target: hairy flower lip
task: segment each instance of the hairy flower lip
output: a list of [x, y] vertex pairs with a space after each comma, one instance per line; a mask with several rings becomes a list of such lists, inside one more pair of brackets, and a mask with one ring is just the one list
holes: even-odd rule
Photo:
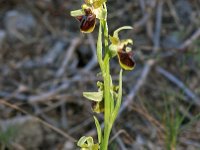
[[95, 27], [96, 21], [96, 16], [93, 12], [92, 14], [92, 10], [89, 8], [85, 9], [84, 8], [85, 15], [79, 16], [76, 17], [76, 18], [80, 23], [80, 30], [85, 33], [89, 33], [93, 31]]
[[133, 58], [132, 59], [133, 53], [133, 51], [128, 51], [127, 53], [126, 49], [126, 45], [124, 45], [122, 49], [120, 49], [117, 51], [118, 57], [119, 62], [122, 68], [126, 70], [132, 70], [135, 66], [135, 62]]
[[102, 20], [103, 19], [105, 20], [107, 16], [107, 13], [102, 4], [106, 2], [106, 0], [85, 0], [81, 7], [82, 9], [71, 11], [71, 16], [75, 17], [80, 23], [80, 28], [81, 32], [86, 33], [90, 33], [94, 30], [96, 23], [96, 19]]

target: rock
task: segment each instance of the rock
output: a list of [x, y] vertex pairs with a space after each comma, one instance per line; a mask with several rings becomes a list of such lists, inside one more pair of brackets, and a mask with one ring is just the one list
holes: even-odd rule
[[25, 149], [32, 150], [40, 149], [38, 148], [42, 145], [43, 137], [42, 129], [39, 122], [35, 120], [31, 120], [29, 121], [28, 121], [21, 125], [19, 127], [20, 135], [19, 133], [16, 139], [15, 138], [15, 143], [22, 145]]
[[1, 49], [6, 37], [6, 32], [4, 30], [0, 30], [0, 49]]
[[[0, 132], [5, 133], [10, 133], [6, 136], [8, 141], [14, 143], [23, 147], [27, 150], [34, 150], [39, 149], [40, 145], [41, 146], [44, 139], [42, 127], [40, 123], [37, 120], [30, 116], [23, 116], [25, 117], [19, 116], [20, 117], [10, 118], [12, 119], [2, 120], [0, 118]], [[14, 147], [13, 149], [15, 149]]]
[[31, 13], [27, 12], [22, 12], [15, 10], [11, 10], [6, 13], [4, 20], [4, 22], [7, 32], [9, 38], [15, 38], [23, 40], [23, 38], [27, 37], [29, 35], [33, 34], [36, 28], [37, 24], [35, 19], [32, 15]]
[[177, 13], [181, 21], [181, 23], [184, 23], [182, 24], [187, 25], [191, 23], [191, 15], [193, 11], [192, 12], [192, 7], [190, 2], [187, 0], [177, 0], [175, 4], [175, 7], [177, 11]]
[[75, 148], [74, 142], [73, 144], [71, 141], [66, 141], [64, 144], [63, 148], [61, 149], [64, 150], [74, 150]]
[[181, 39], [179, 37], [179, 33], [175, 32], [171, 33], [169, 33], [163, 38], [162, 43], [161, 43], [164, 48], [167, 49], [178, 48], [179, 47], [181, 43]]

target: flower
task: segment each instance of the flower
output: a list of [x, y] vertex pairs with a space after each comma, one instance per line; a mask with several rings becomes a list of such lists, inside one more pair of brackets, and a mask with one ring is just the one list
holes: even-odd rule
[[76, 17], [76, 20], [77, 18], [80, 22], [80, 29], [82, 32], [89, 33], [93, 31], [95, 27], [96, 21], [96, 15], [93, 13], [92, 12], [90, 8], [86, 8], [85, 10], [84, 8], [85, 15], [79, 16]]
[[81, 147], [81, 150], [99, 150], [99, 144], [97, 143], [98, 144], [94, 144], [93, 138], [89, 136], [89, 137], [84, 136], [80, 138], [77, 144], [77, 146]]
[[130, 51], [125, 50], [127, 49], [127, 45], [123, 45], [125, 46], [121, 49], [120, 49], [117, 51], [118, 57], [119, 62], [122, 68], [126, 70], [133, 70], [135, 66], [135, 62], [132, 57], [133, 55], [133, 53], [134, 52]]
[[71, 16], [75, 17], [80, 23], [80, 28], [81, 32], [86, 33], [90, 33], [94, 30], [96, 22], [96, 18], [101, 19], [105, 19], [106, 15], [106, 10], [104, 10], [103, 5], [104, 2], [106, 2], [106, 0], [85, 0], [85, 4], [82, 5], [82, 9], [77, 10], [73, 11], [71, 11]]
[[103, 83], [98, 81], [97, 83], [98, 91], [96, 92], [83, 92], [83, 96], [89, 100], [92, 101], [92, 108], [93, 112], [99, 113], [104, 112], [104, 100], [103, 96], [104, 98], [103, 89], [104, 91], [103, 87]]
[[133, 43], [134, 42], [130, 39], [120, 40], [118, 36], [118, 32], [125, 29], [132, 29], [132, 27], [127, 26], [123, 26], [125, 27], [122, 27], [118, 29], [114, 32], [113, 36], [109, 36], [111, 43], [111, 45], [109, 47], [111, 54], [113, 57], [117, 55], [118, 57], [119, 63], [122, 68], [126, 70], [133, 70], [135, 66], [135, 62], [133, 58], [132, 59], [133, 53], [133, 52], [129, 46], [128, 48], [128, 45], [132, 45]]

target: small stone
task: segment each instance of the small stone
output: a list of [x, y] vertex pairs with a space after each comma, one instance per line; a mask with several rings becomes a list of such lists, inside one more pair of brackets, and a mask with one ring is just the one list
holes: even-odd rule
[[180, 38], [179, 37], [179, 33], [173, 32], [175, 33], [168, 33], [168, 35], [167, 35], [163, 38], [162, 43], [161, 43], [163, 47], [167, 49], [178, 48], [180, 46], [181, 42]]
[[9, 38], [14, 38], [21, 39], [25, 37], [27, 36], [25, 35], [29, 35], [35, 31], [36, 27], [37, 24], [35, 19], [32, 15], [31, 13], [27, 12], [21, 12], [16, 10], [12, 10], [8, 12], [7, 12], [4, 19], [4, 23], [8, 34]]
[[69, 141], [66, 141], [64, 144], [63, 149], [61, 150], [74, 150], [75, 145], [73, 145], [75, 144]]
[[4, 30], [0, 30], [0, 49], [1, 49], [6, 37], [6, 32]]
[[177, 11], [177, 13], [181, 21], [181, 23], [184, 23], [182, 24], [187, 25], [191, 23], [191, 16], [193, 11], [192, 8], [191, 3], [187, 0], [179, 0], [175, 1], [175, 7]]

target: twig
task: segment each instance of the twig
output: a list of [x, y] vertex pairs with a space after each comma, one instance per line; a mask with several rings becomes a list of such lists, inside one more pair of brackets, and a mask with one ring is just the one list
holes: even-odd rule
[[68, 125], [67, 117], [66, 113], [67, 115], [66, 110], [66, 102], [63, 102], [65, 103], [60, 106], [61, 108], [61, 124], [64, 129], [66, 129]]
[[91, 60], [89, 62], [84, 68], [84, 71], [89, 71], [90, 70], [95, 66], [96, 66], [97, 63], [96, 50], [94, 38], [90, 33], [88, 36], [89, 44], [91, 48], [92, 52], [93, 55]]
[[170, 12], [175, 21], [176, 24], [179, 29], [181, 29], [182, 25], [181, 27], [180, 20], [177, 14], [174, 6], [171, 0], [167, 0], [166, 2], [170, 10]]
[[14, 125], [18, 124], [22, 124], [28, 121], [33, 120], [33, 117], [29, 116], [22, 116], [24, 117], [19, 116], [21, 117], [16, 117], [12, 119], [6, 120], [0, 120], [0, 127], [3, 129], [8, 128], [6, 127]]
[[141, 105], [140, 108], [138, 108], [134, 106], [130, 108], [134, 109], [133, 110], [142, 115], [150, 122], [156, 126], [159, 127], [160, 130], [165, 131], [165, 129], [163, 125], [158, 122], [160, 121], [158, 121], [153, 117], [149, 114], [149, 112], [143, 107], [145, 106], [142, 107]]
[[117, 139], [116, 139], [119, 145], [121, 150], [127, 150], [127, 149], [122, 141], [118, 136]]
[[130, 108], [134, 109], [132, 110], [140, 114], [141, 115], [146, 119], [154, 126], [156, 127], [158, 132], [159, 138], [160, 139], [164, 139], [165, 129], [165, 127], [160, 123], [155, 118], [149, 114], [149, 113], [144, 107], [140, 106], [139, 107], [141, 108], [138, 108], [134, 106]]
[[[81, 123], [78, 124], [77, 126], [72, 127], [68, 132], [69, 134], [73, 134], [74, 132], [76, 132], [84, 128], [85, 127], [92, 123], [91, 122], [93, 122], [93, 118], [91, 117], [85, 120]], [[94, 131], [94, 130], [93, 131]], [[91, 132], [90, 132], [91, 133]], [[94, 133], [94, 132], [93, 132]], [[96, 132], [95, 132], [96, 133]], [[91, 134], [90, 135], [91, 135]]]
[[163, 6], [163, 0], [159, 0], [158, 7], [157, 6], [156, 21], [156, 25], [155, 25], [156, 27], [154, 35], [153, 44], [154, 42], [154, 52], [157, 52], [160, 46], [160, 34], [162, 22], [162, 18]]
[[57, 77], [61, 77], [62, 75], [62, 73], [63, 75], [65, 71], [67, 66], [70, 61], [75, 50], [81, 42], [81, 39], [79, 38], [74, 38], [74, 40], [73, 38], [70, 46], [66, 52], [66, 54], [64, 58], [64, 61], [63, 61], [61, 66], [58, 70], [56, 74]]
[[46, 115], [40, 108], [37, 104], [33, 104], [33, 106], [35, 109], [35, 115], [36, 113], [38, 117], [42, 116], [40, 117], [45, 120], [52, 125], [56, 127], [59, 127], [58, 122], [57, 122], [51, 118], [49, 117], [51, 116]]
[[46, 28], [50, 31], [52, 35], [56, 36], [57, 35], [57, 31], [56, 30], [51, 24], [48, 19], [49, 14], [47, 11], [42, 17], [42, 22]]
[[140, 7], [142, 11], [143, 15], [145, 13], [146, 5], [145, 6], [145, 1], [143, 0], [139, 0]]
[[59, 41], [54, 44], [54, 45], [45, 56], [44, 56], [42, 60], [43, 62], [43, 64], [50, 64], [54, 62], [57, 56], [59, 56], [61, 52], [62, 52], [65, 45], [65, 43], [60, 41]]
[[199, 97], [197, 97], [189, 88], [188, 89], [186, 85], [172, 74], [164, 69], [160, 67], [156, 67], [157, 72], [158, 72], [168, 79], [172, 82], [176, 84], [181, 90], [183, 90], [186, 95], [193, 100], [193, 102], [199, 106], [200, 106], [200, 101]]
[[198, 28], [196, 32], [188, 39], [181, 45], [180, 45], [178, 49], [183, 51], [184, 50], [196, 40], [200, 37], [200, 28]]
[[[132, 89], [126, 99], [122, 105], [120, 109], [118, 117], [119, 116], [120, 116], [123, 111], [128, 107], [135, 97], [137, 93], [142, 86], [145, 82], [148, 75], [153, 65], [155, 64], [156, 60], [154, 59], [149, 59], [145, 64], [145, 65], [141, 74], [141, 75], [136, 84]], [[163, 0], [160, 0], [158, 5], [157, 12], [156, 23], [156, 27], [154, 37], [154, 41], [153, 39], [154, 44], [153, 47], [153, 51], [156, 52], [160, 49], [158, 49], [160, 46], [160, 34], [162, 22], [162, 14]]]
[[144, 67], [140, 77], [134, 87], [133, 87], [129, 93], [129, 95], [125, 98], [126, 100], [122, 105], [120, 109], [118, 117], [119, 116], [120, 116], [122, 112], [127, 108], [125, 107], [128, 107], [135, 97], [137, 93], [142, 86], [145, 82], [148, 75], [150, 71], [152, 66], [154, 65], [155, 61], [150, 59], [150, 60], [147, 61]]
[[179, 139], [180, 143], [181, 143], [185, 145], [191, 145], [197, 148], [198, 149], [200, 149], [200, 143], [197, 141], [185, 139], [185, 138], [182, 137]]
[[47, 127], [51, 129], [61, 135], [67, 139], [68, 139], [73, 142], [76, 142], [76, 140], [72, 137], [63, 131], [56, 127], [55, 127], [39, 118], [34, 116], [35, 115], [32, 115], [26, 111], [22, 109], [16, 105], [10, 103], [2, 99], [0, 99], [0, 104], [2, 104], [6, 106], [16, 110], [23, 113], [24, 114], [25, 114], [34, 118]]
[[30, 103], [34, 103], [42, 101], [46, 99], [48, 99], [54, 96], [58, 93], [68, 88], [70, 84], [70, 82], [65, 82], [57, 88], [45, 93], [39, 94], [41, 95], [32, 96], [28, 97], [28, 102]]
[[[145, 24], [149, 19], [152, 13], [152, 9], [148, 9], [148, 8], [146, 9], [146, 8], [146, 6], [144, 0], [139, 0], [139, 2], [143, 16], [141, 19], [134, 23], [133, 28], [134, 26], [134, 29], [138, 30], [136, 29], [142, 26], [145, 25]], [[148, 11], [145, 11], [145, 9], [147, 10]]]
[[145, 13], [147, 14], [144, 14], [142, 18], [136, 22], [134, 23], [133, 27], [136, 29], [144, 25], [145, 25], [146, 21], [147, 22], [151, 15], [149, 13]]

